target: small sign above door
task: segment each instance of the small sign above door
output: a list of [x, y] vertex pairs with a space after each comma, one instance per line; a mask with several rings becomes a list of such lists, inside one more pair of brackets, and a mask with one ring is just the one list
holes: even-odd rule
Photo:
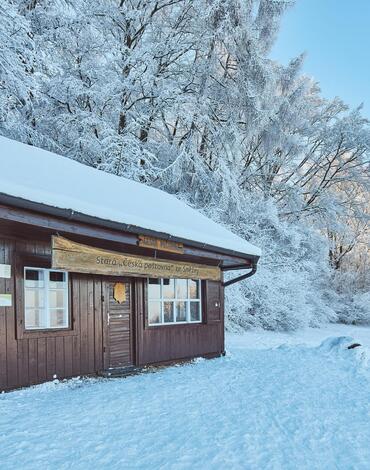
[[138, 235], [138, 246], [146, 248], [150, 248], [163, 251], [181, 254], [185, 253], [184, 252], [184, 248], [182, 243], [169, 240], [165, 240], [152, 237], [144, 235]]

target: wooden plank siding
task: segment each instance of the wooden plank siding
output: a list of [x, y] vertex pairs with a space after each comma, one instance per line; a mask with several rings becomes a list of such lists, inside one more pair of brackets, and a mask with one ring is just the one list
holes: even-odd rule
[[[223, 310], [223, 304], [220, 297], [222, 292], [220, 283], [215, 281], [202, 281], [202, 300], [203, 322], [198, 324], [188, 324], [157, 326], [148, 326], [145, 320], [146, 314], [146, 281], [136, 282], [137, 290], [143, 294], [137, 296], [142, 311], [138, 311], [139, 318], [137, 335], [138, 339], [138, 356], [137, 361], [139, 365], [169, 362], [188, 359], [199, 356], [217, 356], [224, 353]], [[209, 310], [212, 318], [208, 319]], [[140, 298], [144, 299], [143, 303]]]
[[[22, 237], [16, 237], [7, 233], [2, 233], [0, 219], [0, 263], [11, 264], [11, 279], [0, 279], [0, 293], [12, 294], [13, 301], [11, 307], [0, 307], [0, 390], [8, 390], [52, 380], [55, 376], [60, 379], [83, 375], [93, 375], [109, 366], [109, 358], [104, 348], [109, 342], [106, 317], [108, 309], [119, 310], [118, 305], [110, 305], [102, 300], [112, 279], [99, 275], [69, 273], [69, 300], [71, 329], [58, 331], [24, 331], [23, 319], [24, 303], [24, 266], [43, 267], [50, 267], [51, 257], [51, 240], [42, 234], [22, 232]], [[201, 356], [216, 356], [224, 353], [223, 289], [218, 281], [202, 281], [202, 301], [203, 323], [152, 327], [148, 326], [146, 320], [146, 280], [141, 278], [130, 278], [130, 312], [124, 304], [126, 317], [118, 329], [126, 331], [130, 323], [130, 351], [126, 351], [125, 362], [138, 366], [176, 361]], [[127, 315], [131, 315], [129, 323]]]
[[[12, 293], [12, 307], [0, 307], [0, 390], [7, 390], [51, 380], [55, 377], [66, 378], [80, 375], [95, 374], [103, 368], [102, 341], [102, 279], [98, 276], [70, 274], [71, 302], [71, 319], [73, 326], [69, 331], [38, 332], [34, 331], [22, 334], [18, 328], [23, 317], [23, 279], [19, 279], [23, 274], [23, 270], [17, 268], [17, 256], [27, 257], [26, 263], [38, 267], [39, 257], [50, 257], [50, 242], [38, 241], [31, 242], [5, 238], [0, 237], [0, 263], [10, 264], [12, 268], [12, 274], [11, 279], [0, 279], [0, 293]], [[34, 256], [36, 263], [31, 263]]]

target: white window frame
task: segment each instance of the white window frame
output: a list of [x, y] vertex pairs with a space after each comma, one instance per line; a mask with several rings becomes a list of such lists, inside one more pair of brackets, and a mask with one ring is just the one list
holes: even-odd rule
[[[202, 301], [202, 281], [198, 279], [182, 279], [170, 278], [174, 281], [175, 297], [172, 299], [170, 299], [163, 297], [163, 280], [169, 278], [160, 278], [160, 298], [149, 298], [149, 278], [147, 278], [147, 286], [148, 290], [147, 301], [147, 309], [148, 313], [147, 322], [149, 327], [166, 326], [180, 325], [189, 324], [200, 324], [203, 322]], [[160, 323], [150, 323], [149, 316], [149, 304], [151, 301], [156, 302], [160, 302]], [[171, 302], [175, 305], [173, 307], [174, 315], [174, 322], [164, 322], [164, 302]], [[176, 282], [179, 280], [187, 280], [187, 298], [177, 298], [176, 293]], [[186, 306], [186, 321], [176, 321], [177, 311], [175, 303], [181, 301], [185, 302]], [[199, 298], [195, 299], [189, 297], [189, 286], [188, 281], [193, 280], [199, 282]], [[190, 302], [198, 303], [199, 307], [200, 319], [195, 321], [190, 320]]]
[[[24, 286], [23, 290], [24, 300], [24, 330], [27, 331], [58, 330], [65, 330], [70, 329], [69, 300], [69, 283], [68, 272], [63, 270], [43, 268], [28, 266], [24, 266]], [[38, 327], [26, 327], [26, 314], [27, 310], [26, 301], [26, 290], [31, 288], [26, 286], [26, 270], [37, 271], [42, 271], [44, 274], [44, 287], [38, 289], [44, 291], [44, 296], [46, 319], [46, 326]], [[49, 291], [53, 290], [50, 286], [50, 272], [59, 272], [65, 274], [65, 282], [67, 288], [63, 289], [64, 293], [64, 298], [65, 312], [67, 321], [67, 325], [59, 326], [50, 326], [50, 310], [58, 310], [58, 308], [50, 308]]]

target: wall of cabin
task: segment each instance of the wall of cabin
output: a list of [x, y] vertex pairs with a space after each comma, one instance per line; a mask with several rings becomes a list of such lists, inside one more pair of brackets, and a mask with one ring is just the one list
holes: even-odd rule
[[224, 325], [223, 302], [223, 289], [218, 281], [202, 281], [202, 304], [203, 322], [198, 324], [155, 326], [148, 327], [146, 319], [146, 302], [142, 300], [147, 298], [145, 280], [137, 282], [137, 300], [139, 320], [137, 329], [138, 345], [137, 356], [139, 365], [180, 360], [200, 356], [218, 356], [224, 352]]
[[[72, 329], [67, 331], [31, 332], [24, 332], [22, 323], [23, 315], [23, 266], [50, 267], [51, 252], [50, 241], [26, 241], [0, 235], [0, 263], [12, 265], [11, 279], [0, 279], [0, 293], [12, 294], [13, 302], [11, 307], [0, 307], [0, 390], [7, 390], [51, 380], [56, 376], [61, 379], [81, 375], [92, 375], [103, 369], [103, 342], [105, 325], [103, 304], [104, 276], [100, 276], [70, 273], [69, 282]], [[146, 283], [145, 279], [135, 278], [133, 282], [133, 339], [135, 364], [139, 366], [162, 362], [168, 362], [200, 356], [216, 356], [224, 353], [223, 289], [218, 282], [203, 282], [203, 324], [148, 327], [146, 321]]]
[[55, 375], [60, 378], [82, 375], [94, 374], [103, 367], [102, 336], [102, 283], [100, 277], [77, 274], [73, 274], [69, 278], [70, 297], [73, 326], [71, 330], [65, 331], [41, 332], [35, 331], [24, 333], [22, 328], [23, 290], [23, 264], [44, 267], [50, 258], [50, 243], [44, 242], [28, 242], [6, 239], [0, 239], [0, 263], [11, 264], [12, 268], [12, 279], [0, 279], [0, 292], [12, 294], [13, 302], [11, 307], [0, 307], [0, 389], [5, 390], [52, 380]]

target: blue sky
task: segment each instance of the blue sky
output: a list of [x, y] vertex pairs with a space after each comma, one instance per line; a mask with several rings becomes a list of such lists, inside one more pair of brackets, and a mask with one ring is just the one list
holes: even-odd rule
[[314, 77], [320, 84], [324, 96], [330, 98], [337, 96], [341, 97], [345, 102], [354, 107], [364, 102], [364, 115], [370, 119], [370, 0], [296, 0], [296, 5], [288, 10], [283, 20], [279, 36], [270, 56], [285, 64], [292, 58], [303, 52], [307, 53], [303, 71], [307, 74]]

